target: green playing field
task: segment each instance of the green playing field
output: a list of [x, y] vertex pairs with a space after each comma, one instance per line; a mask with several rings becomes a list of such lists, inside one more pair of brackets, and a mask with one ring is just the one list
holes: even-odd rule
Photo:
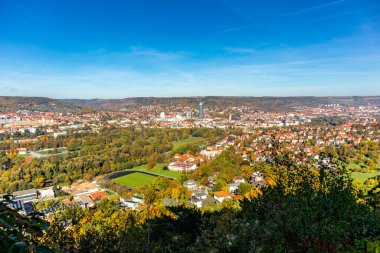
[[156, 177], [142, 173], [136, 172], [129, 174], [124, 176], [113, 179], [112, 180], [113, 182], [129, 187], [134, 187], [142, 185], [151, 183]]

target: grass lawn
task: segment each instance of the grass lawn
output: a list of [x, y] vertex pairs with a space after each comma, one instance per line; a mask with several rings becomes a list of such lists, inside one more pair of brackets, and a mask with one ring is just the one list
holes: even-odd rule
[[173, 144], [173, 149], [180, 148], [178, 147], [184, 146], [188, 144], [193, 144], [204, 141], [205, 139], [206, 141], [206, 138], [200, 137], [196, 137], [190, 136], [189, 138], [180, 140], [178, 141], [174, 141]]
[[147, 169], [146, 165], [142, 165], [137, 167], [132, 168], [132, 170], [138, 170], [150, 172], [165, 176], [172, 177], [178, 179], [183, 175], [181, 172], [170, 171], [168, 170], [163, 170], [163, 167], [168, 165], [164, 163], [158, 163], [160, 164], [156, 164], [154, 168], [150, 170]]
[[65, 147], [60, 147], [56, 150], [58, 150], [58, 152], [63, 152], [67, 151], [67, 148]]
[[52, 154], [47, 151], [37, 151], [35, 152], [41, 155], [43, 155]]
[[141, 173], [137, 172], [131, 174], [123, 176], [118, 178], [112, 179], [113, 182], [129, 187], [134, 187], [151, 183], [156, 177]]
[[[352, 170], [363, 168], [364, 168], [367, 166], [363, 163], [351, 163], [346, 165], [347, 167], [347, 169]], [[380, 161], [376, 166], [377, 169], [380, 169]]]
[[369, 178], [379, 175], [380, 175], [380, 171], [376, 171], [372, 172], [352, 172], [351, 175], [352, 178], [357, 179], [363, 182]]
[[361, 169], [366, 167], [367, 166], [363, 163], [350, 163], [346, 165], [346, 168], [349, 170], [354, 171], [361, 170]]
[[30, 156], [30, 154], [18, 154], [18, 155], [23, 157]]
[[50, 149], [46, 150], [36, 151], [36, 153], [43, 155], [57, 154], [62, 152], [66, 152], [67, 150], [67, 148], [65, 147], [59, 147], [61, 148], [57, 148], [58, 153], [54, 153], [54, 149]]

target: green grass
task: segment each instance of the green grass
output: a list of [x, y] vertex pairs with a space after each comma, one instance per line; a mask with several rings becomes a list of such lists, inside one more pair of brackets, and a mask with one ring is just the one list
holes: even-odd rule
[[183, 146], [190, 144], [195, 144], [199, 142], [206, 140], [206, 138], [202, 137], [196, 137], [190, 136], [189, 138], [176, 141], [173, 142], [173, 149], [176, 149]]
[[59, 153], [67, 151], [67, 148], [65, 147], [59, 147], [61, 148], [57, 148], [57, 151], [59, 152], [55, 153], [54, 154], [54, 149], [51, 149], [47, 151], [44, 150], [40, 151], [36, 151], [36, 153], [43, 155], [59, 154]]
[[18, 154], [18, 155], [23, 157], [30, 156], [30, 154]]
[[156, 177], [149, 175], [137, 172], [136, 172], [128, 175], [127, 175], [113, 179], [112, 180], [113, 182], [129, 187], [135, 187], [151, 183]]
[[352, 172], [351, 175], [352, 178], [357, 179], [363, 182], [372, 177], [374, 177], [380, 175], [380, 171], [376, 171], [372, 172]]
[[359, 164], [355, 163], [351, 163], [346, 165], [347, 166], [346, 168], [350, 170], [360, 169], [363, 165], [365, 167], [363, 163]]
[[63, 152], [67, 151], [67, 148], [65, 147], [60, 147], [56, 150], [58, 150], [58, 152]]
[[171, 177], [178, 179], [183, 175], [181, 172], [170, 171], [168, 170], [163, 170], [163, 167], [168, 165], [164, 163], [158, 163], [160, 164], [156, 164], [154, 168], [150, 170], [147, 169], [146, 165], [142, 165], [137, 167], [135, 167], [131, 170], [137, 170], [150, 172], [161, 175]]
[[[363, 163], [352, 163], [345, 165], [347, 166], [346, 168], [353, 171], [363, 169], [361, 168], [366, 168], [367, 166]], [[380, 161], [378, 164], [377, 162], [376, 168], [379, 169], [380, 169]]]
[[52, 154], [47, 151], [37, 151], [35, 152], [41, 155], [43, 155]]

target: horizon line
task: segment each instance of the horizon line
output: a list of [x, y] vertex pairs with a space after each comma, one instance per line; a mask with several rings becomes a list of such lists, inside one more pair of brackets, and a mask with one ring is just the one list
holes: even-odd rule
[[121, 100], [125, 99], [148, 98], [156, 98], [160, 99], [179, 98], [211, 98], [209, 97], [218, 98], [335, 98], [358, 97], [380, 97], [380, 93], [379, 95], [333, 95], [319, 96], [309, 95], [287, 96], [269, 96], [271, 95], [263, 96], [259, 96], [245, 95], [247, 96], [239, 95], [222, 95], [190, 96], [136, 96], [117, 98], [58, 98], [43, 96], [28, 96], [0, 95], [0, 98], [45, 98], [55, 100]]

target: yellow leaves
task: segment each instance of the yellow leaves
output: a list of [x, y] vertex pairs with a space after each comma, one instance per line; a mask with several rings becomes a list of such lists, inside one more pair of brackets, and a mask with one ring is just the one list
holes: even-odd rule
[[6, 181], [9, 181], [9, 179], [11, 175], [12, 174], [8, 171], [4, 171], [6, 172], [3, 172], [1, 177], [4, 179], [6, 179]]
[[80, 220], [80, 224], [83, 224], [81, 225], [88, 223], [91, 219], [92, 215], [92, 213], [90, 217], [90, 215], [86, 215]]
[[317, 190], [321, 188], [321, 185], [319, 180], [318, 179], [318, 178], [320, 175], [319, 171], [315, 170], [316, 169], [309, 168], [308, 171], [310, 172], [310, 176], [313, 177], [313, 180], [311, 180], [315, 183], [312, 185], [313, 189]]
[[185, 194], [185, 198], [188, 199], [192, 196], [192, 192], [190, 190], [186, 189]]
[[253, 189], [245, 194], [244, 193], [244, 197], [248, 198], [249, 199], [256, 198], [263, 193], [262, 192], [259, 188], [253, 188]]
[[45, 181], [43, 177], [38, 177], [35, 179], [35, 183], [36, 183], [38, 187], [43, 187], [44, 183], [44, 181]]
[[221, 191], [229, 192], [229, 187], [227, 186], [223, 186], [221, 189]]
[[120, 199], [116, 196], [109, 196], [108, 199], [112, 201], [117, 201]]
[[177, 188], [172, 188], [171, 191], [171, 197], [175, 199], [179, 199], [181, 194], [181, 190], [180, 189], [176, 187]]
[[161, 216], [161, 213], [162, 209], [158, 206], [151, 206], [153, 207], [149, 208], [149, 212], [152, 218], [153, 217], [157, 217]]
[[271, 177], [267, 177], [269, 178], [266, 178], [266, 185], [270, 187], [274, 187], [276, 184], [275, 180]]
[[318, 172], [320, 171], [310, 168], [308, 169], [312, 176], [317, 177], [319, 177], [320, 173]]
[[48, 140], [48, 136], [41, 136], [40, 139], [40, 141], [45, 142], [49, 141]]
[[362, 198], [358, 198], [357, 197], [356, 202], [362, 204], [366, 204], [366, 200]]
[[363, 183], [359, 180], [357, 179], [353, 179], [352, 184], [353, 189], [356, 196], [360, 193], [361, 189], [365, 188], [364, 187]]

